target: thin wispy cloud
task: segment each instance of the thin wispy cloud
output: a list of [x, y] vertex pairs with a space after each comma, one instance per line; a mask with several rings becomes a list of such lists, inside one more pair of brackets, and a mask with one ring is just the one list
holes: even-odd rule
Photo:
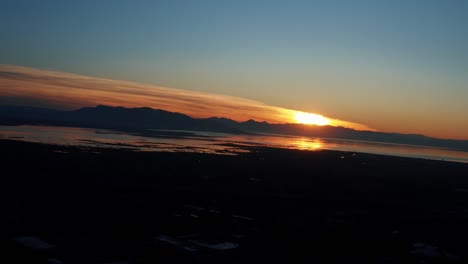
[[[269, 105], [256, 101], [239, 97], [162, 87], [153, 85], [91, 77], [73, 74], [35, 69], [9, 65], [0, 65], [0, 104], [21, 104], [64, 109], [70, 110], [88, 106], [102, 105], [132, 107], [148, 107], [186, 114], [196, 118], [217, 117], [225, 117], [240, 121], [251, 119], [273, 123], [295, 123], [294, 116], [299, 111]], [[348, 127], [363, 130], [371, 129], [364, 125], [330, 118], [330, 125]]]

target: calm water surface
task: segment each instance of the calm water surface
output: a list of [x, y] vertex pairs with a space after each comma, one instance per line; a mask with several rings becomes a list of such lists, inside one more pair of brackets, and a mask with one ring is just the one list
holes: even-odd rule
[[457, 151], [440, 148], [372, 142], [348, 140], [266, 135], [259, 136], [247, 135], [235, 135], [219, 133], [183, 131], [158, 131], [162, 132], [182, 132], [184, 136], [168, 136], [168, 134], [153, 135], [151, 136], [132, 134], [100, 129], [45, 126], [0, 126], [0, 138], [7, 139], [13, 139], [54, 144], [100, 147], [108, 147], [132, 149], [143, 151], [195, 152], [223, 154], [235, 154], [248, 151], [244, 146], [266, 146], [314, 151], [323, 150], [333, 150], [368, 153], [439, 160], [444, 160], [468, 163], [468, 152]]

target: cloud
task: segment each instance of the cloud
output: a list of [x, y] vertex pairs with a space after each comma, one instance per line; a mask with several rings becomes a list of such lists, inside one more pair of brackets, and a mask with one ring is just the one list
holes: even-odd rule
[[[21, 104], [70, 110], [88, 106], [102, 105], [132, 107], [149, 107], [187, 114], [193, 117], [201, 118], [217, 116], [230, 118], [239, 121], [251, 119], [273, 123], [295, 123], [294, 116], [298, 111], [269, 105], [253, 100], [238, 97], [194, 91], [162, 87], [153, 85], [90, 77], [67, 73], [42, 70], [10, 65], [0, 65], [0, 103]], [[368, 130], [368, 126], [335, 119], [331, 119], [331, 125], [341, 126], [364, 130]]]

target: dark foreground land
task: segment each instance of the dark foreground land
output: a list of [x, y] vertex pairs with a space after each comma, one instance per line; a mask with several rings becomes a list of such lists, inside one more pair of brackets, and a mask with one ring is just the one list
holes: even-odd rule
[[70, 147], [0, 140], [0, 184], [1, 198], [0, 263], [270, 263], [468, 263], [468, 164], [464, 164], [332, 151], [309, 152], [269, 148], [247, 147], [252, 152], [235, 156], [227, 156], [191, 153], [148, 153], [120, 150]]

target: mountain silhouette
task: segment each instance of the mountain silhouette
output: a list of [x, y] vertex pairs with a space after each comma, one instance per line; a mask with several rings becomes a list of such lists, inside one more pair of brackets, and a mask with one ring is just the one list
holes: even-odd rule
[[70, 126], [100, 128], [129, 131], [153, 129], [186, 130], [201, 131], [208, 131], [238, 134], [242, 132], [232, 127], [226, 126], [216, 120], [204, 119], [195, 119], [183, 114], [145, 107], [141, 108], [135, 108], [113, 107], [100, 105], [95, 107], [86, 107], [73, 111], [62, 111], [47, 109], [30, 107], [4, 106], [0, 107], [0, 123], [8, 125], [29, 124], [59, 125]]
[[259, 122], [251, 119], [244, 122], [238, 122], [224, 117], [194, 118], [184, 114], [146, 107], [136, 108], [115, 107], [101, 105], [94, 107], [86, 107], [72, 111], [65, 111], [25, 106], [0, 106], [0, 125], [20, 125], [24, 124], [69, 126], [111, 129], [125, 131], [145, 131], [151, 129], [199, 131], [216, 132], [236, 134], [271, 134], [329, 138], [356, 140], [415, 145], [445, 148], [464, 151], [468, 151], [468, 140], [457, 140], [433, 138], [422, 135], [390, 133], [367, 131], [361, 131], [340, 127], [307, 125], [299, 124], [272, 124], [265, 122]]

